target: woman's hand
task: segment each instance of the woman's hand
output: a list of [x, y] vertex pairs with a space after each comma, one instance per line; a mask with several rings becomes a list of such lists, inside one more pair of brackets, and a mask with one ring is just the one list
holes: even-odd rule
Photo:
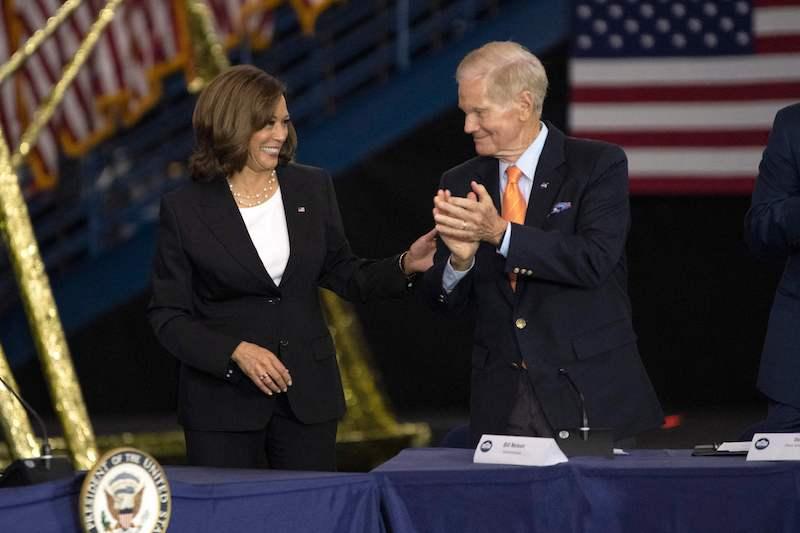
[[253, 343], [242, 341], [233, 352], [231, 358], [262, 392], [270, 396], [274, 393], [285, 392], [292, 383], [291, 377], [288, 370], [276, 356], [269, 350]]
[[428, 270], [433, 264], [433, 259], [436, 248], [436, 239], [437, 231], [434, 229], [419, 237], [411, 246], [405, 256], [403, 263], [403, 272], [407, 275]]

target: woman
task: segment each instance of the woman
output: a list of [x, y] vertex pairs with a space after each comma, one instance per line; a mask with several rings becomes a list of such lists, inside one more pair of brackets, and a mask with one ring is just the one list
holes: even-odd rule
[[306, 470], [335, 470], [336, 421], [345, 413], [345, 402], [334, 347], [323, 317], [317, 290], [323, 286], [350, 300], [400, 296], [410, 287], [409, 277], [430, 267], [434, 248], [434, 231], [423, 236], [401, 255], [377, 261], [355, 258], [345, 237], [331, 179], [324, 170], [292, 163], [297, 143], [284, 96], [285, 89], [278, 80], [252, 66], [235, 66], [215, 78], [200, 95], [192, 118], [197, 144], [189, 164], [194, 183], [162, 198], [159, 233], [148, 316], [161, 343], [180, 361], [178, 415], [185, 432], [188, 462], [193, 465], [248, 468], [259, 467]]

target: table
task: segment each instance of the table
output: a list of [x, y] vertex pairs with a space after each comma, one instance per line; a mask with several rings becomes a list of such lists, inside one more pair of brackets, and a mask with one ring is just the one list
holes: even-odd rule
[[[384, 531], [379, 508], [379, 491], [374, 477], [368, 474], [288, 472], [260, 470], [236, 470], [184, 467], [164, 467], [172, 492], [172, 515], [169, 527], [169, 533], [215, 533], [232, 531], [253, 532], [259, 531], [284, 532], [378, 533]], [[18, 533], [81, 532], [78, 520], [78, 497], [84, 473], [79, 473], [73, 478], [24, 487], [0, 489], [0, 532]]]
[[641, 450], [613, 458], [572, 458], [568, 463], [547, 467], [528, 467], [472, 464], [471, 449], [407, 449], [373, 471], [378, 480], [387, 526], [393, 533], [474, 532], [624, 532], [647, 533], [670, 532], [800, 532], [800, 462], [746, 462], [743, 457], [692, 457], [688, 450]]

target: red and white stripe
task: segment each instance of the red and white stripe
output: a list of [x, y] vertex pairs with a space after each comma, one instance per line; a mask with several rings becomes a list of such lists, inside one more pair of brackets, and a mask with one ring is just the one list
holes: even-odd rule
[[[4, 134], [5, 142], [10, 145], [16, 145], [21, 133], [21, 127], [16, 106], [16, 94], [14, 89], [13, 80], [7, 78], [4, 82], [0, 83], [0, 125]], [[5, 63], [10, 57], [13, 52], [11, 49], [10, 37], [5, 18], [0, 16], [0, 63]]]
[[[259, 43], [267, 43], [271, 42], [275, 27], [275, 21], [273, 9], [259, 9], [259, 2], [251, 0], [206, 0], [213, 15], [216, 30], [225, 44], [232, 47], [237, 44], [245, 37]], [[246, 9], [250, 16], [242, 16]]]
[[[129, 0], [122, 4], [112, 21], [101, 36], [90, 57], [66, 93], [57, 111], [36, 142], [35, 155], [41, 162], [45, 173], [53, 177], [58, 173], [59, 141], [63, 141], [65, 150], [72, 156], [82, 153], [116, 126], [116, 115], [100, 107], [101, 102], [116, 101], [123, 107], [114, 111], [124, 117], [137, 116], [154, 100], [154, 79], [153, 71], [174, 62], [179, 54], [178, 31], [173, 2], [165, 0]], [[106, 0], [86, 0], [37, 51], [18, 72], [15, 78], [7, 80], [0, 87], [1, 124], [13, 151], [18, 144], [24, 125], [50, 94], [87, 35], [99, 12], [106, 4]], [[61, 4], [60, 0], [13, 0], [9, 6], [21, 30], [19, 41], [23, 43], [57, 11]], [[7, 22], [3, 16], [0, 40], [0, 59], [6, 60], [12, 53]]]
[[750, 56], [734, 56], [707, 58], [639, 58], [623, 61], [611, 59], [573, 59], [570, 68], [572, 92], [569, 121], [573, 135], [599, 139], [622, 145], [628, 155], [632, 192], [658, 194], [741, 194], [750, 192], [774, 116], [778, 109], [800, 100], [800, 0], [757, 0], [754, 4], [753, 22], [757, 54]]
[[[91, 55], [69, 89], [51, 121], [41, 132], [34, 149], [34, 154], [46, 176], [58, 176], [59, 146], [70, 156], [80, 155], [114, 130], [120, 117], [130, 124], [154, 103], [159, 91], [160, 75], [177, 66], [182, 57], [175, 0], [125, 0], [99, 39]], [[0, 84], [0, 124], [12, 151], [18, 146], [20, 137], [34, 113], [52, 92], [64, 69], [73, 58], [107, 0], [85, 0], [15, 75]], [[257, 46], [271, 42], [275, 23], [273, 9], [260, 8], [269, 4], [256, 0], [206, 0], [214, 16], [215, 25], [224, 42], [234, 44], [246, 35]], [[19, 42], [12, 44], [5, 11], [0, 18], [0, 62], [5, 62], [13, 52], [13, 47], [23, 43], [53, 15], [62, 4], [62, 0], [6, 0], [6, 7], [22, 29]], [[309, 9], [317, 12], [330, 4], [330, 0], [306, 0], [292, 3], [296, 10]], [[107, 107], [110, 101], [116, 107], [112, 110]], [[38, 184], [47, 184], [43, 178]]]

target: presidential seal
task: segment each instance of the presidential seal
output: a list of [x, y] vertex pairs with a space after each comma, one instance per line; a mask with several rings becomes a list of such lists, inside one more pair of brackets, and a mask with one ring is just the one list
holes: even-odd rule
[[151, 533], [166, 532], [171, 513], [171, 493], [164, 471], [155, 459], [148, 454], [133, 448], [117, 448], [106, 453], [87, 474], [82, 485], [79, 502], [79, 512], [84, 533]]

